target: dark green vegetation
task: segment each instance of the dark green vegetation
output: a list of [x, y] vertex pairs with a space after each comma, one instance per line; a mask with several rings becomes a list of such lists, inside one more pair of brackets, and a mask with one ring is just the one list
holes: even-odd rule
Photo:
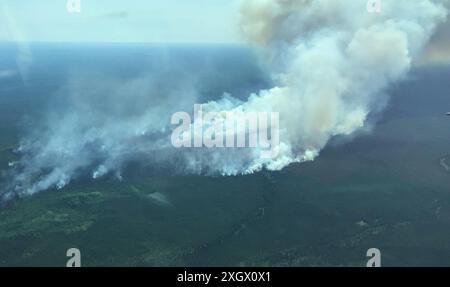
[[[381, 249], [383, 266], [402, 265], [450, 265], [450, 175], [440, 164], [440, 159], [450, 153], [450, 120], [442, 115], [450, 109], [448, 70], [437, 70], [414, 73], [414, 78], [392, 91], [393, 99], [384, 116], [371, 133], [360, 135], [352, 141], [345, 143], [340, 138], [333, 141], [316, 161], [293, 165], [280, 172], [262, 172], [252, 176], [222, 177], [180, 176], [174, 177], [139, 176], [128, 178], [121, 182], [113, 180], [83, 181], [75, 182], [63, 190], [49, 190], [28, 198], [23, 198], [0, 210], [0, 266], [64, 266], [66, 249], [74, 247], [80, 248], [83, 266], [178, 266], [191, 265], [272, 266], [365, 266], [367, 249], [374, 247]], [[0, 98], [0, 170], [6, 170], [9, 161], [14, 160], [13, 148], [17, 145], [21, 130], [19, 116], [24, 107], [19, 100], [6, 102], [5, 98]]]
[[[364, 265], [365, 251], [372, 246], [382, 250], [383, 265], [448, 265], [450, 261], [450, 194], [448, 188], [450, 177], [439, 164], [439, 156], [446, 152], [446, 145], [427, 146], [426, 131], [440, 129], [445, 132], [450, 126], [439, 118], [421, 118], [412, 125], [402, 120], [381, 124], [374, 135], [358, 139], [349, 145], [328, 148], [320, 158], [314, 162], [293, 166], [279, 173], [262, 173], [253, 176], [222, 178], [180, 177], [132, 179], [124, 182], [104, 181], [75, 184], [61, 191], [51, 190], [17, 202], [0, 212], [0, 265], [65, 265], [65, 250], [71, 247], [81, 248], [84, 266], [101, 265], [151, 266], [184, 265], [284, 265]], [[148, 196], [156, 192], [166, 195], [168, 204]], [[416, 134], [414, 142], [406, 146], [401, 139], [410, 134]], [[396, 125], [409, 126], [402, 134], [391, 132]]]

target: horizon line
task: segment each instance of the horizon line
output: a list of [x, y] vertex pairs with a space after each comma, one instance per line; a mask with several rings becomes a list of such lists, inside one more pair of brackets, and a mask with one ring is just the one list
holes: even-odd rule
[[35, 40], [29, 41], [24, 41], [4, 40], [0, 40], [0, 44], [144, 44], [167, 45], [242, 45], [250, 45], [244, 41], [222, 42], [210, 42], [178, 41], [180, 42], [174, 41], [163, 42], [161, 41], [53, 41], [41, 40], [33, 41]]

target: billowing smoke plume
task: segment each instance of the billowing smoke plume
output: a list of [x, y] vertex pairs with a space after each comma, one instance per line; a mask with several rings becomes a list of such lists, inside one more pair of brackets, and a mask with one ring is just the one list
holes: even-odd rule
[[[191, 110], [195, 97], [195, 90], [190, 97], [184, 89], [174, 90], [165, 104], [137, 103], [138, 111], [130, 115], [123, 115], [124, 108], [120, 99], [113, 97], [111, 101], [117, 100], [118, 104], [93, 105], [90, 95], [80, 97], [72, 91], [74, 99], [69, 110], [62, 119], [53, 119], [44, 134], [29, 137], [20, 145], [24, 157], [17, 167], [15, 179], [11, 186], [14, 194], [29, 194], [55, 186], [62, 187], [75, 177], [86, 173], [95, 178], [108, 174], [116, 174], [119, 178], [121, 169], [126, 162], [135, 159], [142, 159], [155, 168], [164, 163], [172, 163], [184, 171], [198, 173], [242, 174], [254, 172], [261, 169], [278, 170], [293, 162], [313, 160], [333, 136], [351, 134], [364, 126], [370, 113], [383, 101], [382, 95], [390, 83], [400, 80], [404, 77], [426, 44], [437, 25], [445, 20], [447, 12], [443, 5], [446, 0], [382, 0], [382, 13], [368, 13], [365, 0], [245, 0], [241, 8], [241, 27], [246, 39], [262, 49], [276, 84], [273, 88], [250, 95], [245, 102], [229, 97], [205, 104], [204, 109], [210, 111], [257, 111], [280, 112], [280, 151], [277, 157], [269, 159], [260, 157], [257, 151], [249, 149], [208, 149], [176, 150], [170, 144], [170, 130], [169, 121], [172, 111]], [[116, 94], [132, 91], [138, 93], [146, 90], [146, 78], [113, 88]]]
[[242, 28], [249, 39], [267, 48], [268, 57], [278, 74], [278, 86], [252, 96], [244, 106], [247, 111], [267, 107], [280, 112], [281, 116], [280, 128], [286, 127], [281, 137], [284, 147], [278, 159], [264, 164], [268, 167], [278, 169], [294, 161], [312, 160], [332, 137], [338, 135], [348, 135], [363, 127], [371, 110], [379, 104], [383, 91], [390, 83], [401, 79], [410, 68], [415, 58], [422, 50], [437, 24], [444, 20], [447, 13], [446, 9], [435, 1], [418, 0], [382, 1], [382, 13], [363, 12], [367, 1], [354, 0], [350, 1], [308, 0], [249, 0], [243, 4]]

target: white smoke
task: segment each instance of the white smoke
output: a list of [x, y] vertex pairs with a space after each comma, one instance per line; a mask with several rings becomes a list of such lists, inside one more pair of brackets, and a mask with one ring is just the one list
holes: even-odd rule
[[[8, 197], [19, 194], [29, 195], [54, 187], [60, 189], [66, 186], [73, 179], [81, 175], [96, 179], [114, 171], [117, 178], [121, 179], [121, 165], [129, 161], [139, 159], [157, 163], [166, 159], [164, 149], [170, 149], [170, 142], [166, 138], [169, 115], [179, 110], [191, 106], [195, 101], [196, 93], [193, 87], [180, 80], [167, 91], [162, 91], [159, 87], [161, 83], [159, 78], [168, 76], [145, 76], [131, 80], [109, 79], [97, 74], [90, 74], [86, 76], [70, 76], [71, 80], [67, 87], [61, 93], [68, 97], [60, 102], [54, 101], [53, 113], [49, 114], [47, 122], [41, 127], [32, 127], [36, 129], [23, 139], [17, 151], [22, 157], [19, 163], [15, 164], [12, 173], [14, 180], [5, 196]], [[178, 97], [180, 93], [184, 95], [182, 99]], [[157, 89], [160, 95], [154, 94]]]
[[[133, 158], [144, 158], [151, 165], [167, 162], [182, 166], [183, 171], [220, 173], [226, 175], [251, 173], [262, 169], [279, 170], [291, 163], [313, 160], [332, 137], [340, 135], [350, 135], [365, 125], [369, 115], [383, 100], [383, 95], [389, 84], [405, 77], [416, 57], [420, 55], [437, 25], [446, 20], [447, 12], [443, 5], [446, 0], [382, 0], [382, 13], [368, 13], [365, 0], [245, 0], [241, 8], [241, 28], [247, 40], [262, 48], [271, 68], [276, 87], [250, 95], [246, 102], [227, 97], [219, 101], [204, 104], [204, 109], [210, 111], [253, 111], [278, 112], [280, 116], [280, 151], [278, 157], [272, 159], [260, 158], [259, 153], [253, 150], [175, 150], [171, 147], [167, 127], [171, 111], [186, 110], [187, 105], [175, 105], [177, 100], [168, 101], [164, 106], [154, 106], [121, 121], [115, 120], [108, 109], [101, 117], [98, 110], [86, 106], [83, 101], [86, 97], [77, 98], [72, 111], [62, 119], [51, 124], [46, 134], [28, 138], [21, 147], [25, 156], [13, 185], [14, 192], [29, 194], [55, 186], [62, 187], [79, 174], [88, 171], [94, 179], [115, 171], [120, 178], [120, 169], [123, 163]], [[142, 89], [143, 82], [133, 83], [131, 91], [137, 92]], [[177, 99], [186, 98], [186, 91], [177, 90]], [[107, 107], [121, 112], [121, 106]], [[151, 135], [152, 141], [146, 141], [146, 134]], [[121, 88], [116, 86], [115, 92], [121, 94]], [[125, 87], [123, 93], [131, 90]]]
[[31, 50], [27, 41], [27, 38], [23, 31], [19, 27], [9, 9], [8, 4], [1, 0], [0, 5], [0, 26], [6, 27], [9, 32], [11, 38], [16, 44], [17, 48], [17, 52], [16, 61], [18, 70], [20, 73], [23, 83], [26, 84], [28, 83], [29, 71], [33, 61]]
[[281, 155], [279, 164], [270, 163], [269, 168], [273, 165], [279, 169], [290, 162], [312, 159], [318, 154], [331, 137], [338, 135], [348, 135], [363, 127], [372, 107], [376, 105], [383, 91], [389, 84], [402, 78], [410, 68], [412, 63], [425, 46], [437, 24], [445, 20], [447, 10], [436, 1], [416, 0], [402, 0], [382, 1], [382, 13], [364, 13], [366, 1], [292, 0], [249, 0], [243, 6], [242, 27], [249, 39], [266, 47], [273, 65], [278, 69], [279, 86], [252, 96], [248, 102], [243, 105], [245, 109], [252, 110], [268, 107], [281, 113], [281, 127], [286, 127], [285, 132], [281, 137], [286, 145], [285, 154]]
[[[369, 13], [366, 9], [366, 1], [356, 0], [337, 1], [322, 0], [248, 0], [243, 2], [241, 12], [241, 27], [248, 40], [263, 47], [278, 83], [276, 87], [251, 95], [247, 101], [231, 109], [242, 111], [274, 111], [280, 113], [281, 140], [279, 157], [272, 159], [254, 158], [235, 173], [247, 173], [257, 171], [263, 168], [278, 170], [293, 162], [300, 162], [314, 159], [332, 136], [343, 135], [350, 135], [364, 126], [371, 111], [383, 102], [383, 93], [389, 84], [405, 77], [413, 62], [421, 53], [438, 24], [444, 22], [447, 16], [447, 9], [442, 5], [449, 1], [413, 0], [382, 0], [382, 13]], [[215, 103], [208, 103], [212, 110], [226, 110], [228, 106]], [[218, 166], [222, 171], [226, 171], [228, 166]]]

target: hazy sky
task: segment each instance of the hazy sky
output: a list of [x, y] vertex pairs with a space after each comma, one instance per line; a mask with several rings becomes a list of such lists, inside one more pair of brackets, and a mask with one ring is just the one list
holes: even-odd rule
[[68, 13], [67, 8], [67, 0], [0, 0], [0, 41], [20, 40], [31, 41], [57, 41], [148, 42], [234, 42], [238, 40], [235, 22], [237, 18], [235, 1], [225, 0], [87, 0], [81, 0], [81, 13]]
[[[23, 41], [30, 42], [39, 41], [62, 42], [143, 42], [182, 43], [219, 43], [240, 42], [237, 22], [239, 17], [237, 0], [81, 0], [81, 13], [68, 13], [67, 8], [67, 0], [0, 0], [0, 41]], [[424, 61], [450, 61], [450, 21], [439, 29], [425, 53]]]

